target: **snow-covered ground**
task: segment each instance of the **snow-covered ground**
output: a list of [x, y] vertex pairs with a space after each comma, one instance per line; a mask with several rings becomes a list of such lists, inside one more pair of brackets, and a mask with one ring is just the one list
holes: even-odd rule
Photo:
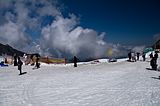
[[[28, 73], [20, 76], [19, 77], [19, 72], [16, 67], [12, 66], [6, 67], [0, 67], [0, 106], [160, 106], [160, 82], [159, 75], [160, 77], [160, 72], [151, 70], [147, 70], [146, 68], [150, 68], [149, 61], [143, 62], [144, 61], [131, 62], [123, 61], [126, 59], [123, 59], [116, 63], [111, 63], [103, 62], [97, 63], [92, 64], [92, 62], [84, 64], [85, 63], [78, 64], [78, 68], [74, 68], [72, 64], [66, 65], [48, 65], [42, 64], [41, 68], [39, 69], [32, 70], [33, 67], [29, 66], [23, 66], [23, 71]], [[158, 59], [158, 63], [160, 66], [160, 59]]]

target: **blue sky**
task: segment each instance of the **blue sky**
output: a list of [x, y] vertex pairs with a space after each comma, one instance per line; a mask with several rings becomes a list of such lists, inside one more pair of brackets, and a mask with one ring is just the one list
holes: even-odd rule
[[82, 58], [98, 58], [108, 56], [107, 52], [112, 48], [113, 56], [118, 57], [127, 56], [128, 51], [133, 50], [137, 52], [142, 52], [145, 46], [150, 46], [153, 44], [155, 37], [160, 39], [160, 2], [157, 0], [0, 0], [0, 43], [8, 44], [17, 49], [25, 51], [29, 53], [39, 53], [46, 56], [46, 55], [56, 57], [72, 57], [73, 55], [77, 55]]
[[160, 1], [158, 0], [91, 0], [61, 0], [61, 1], [66, 7], [63, 12], [69, 11], [68, 12], [74, 13], [79, 16], [80, 16], [80, 23], [83, 27], [92, 28], [98, 31], [99, 32], [106, 32], [107, 37], [106, 35], [105, 39], [110, 42], [131, 45], [149, 45], [153, 43], [153, 36], [156, 34], [160, 33]]

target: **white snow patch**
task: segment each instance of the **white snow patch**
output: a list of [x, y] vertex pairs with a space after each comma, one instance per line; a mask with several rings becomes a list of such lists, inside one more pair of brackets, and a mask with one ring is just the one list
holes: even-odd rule
[[[83, 63], [78, 63], [78, 67], [76, 68], [73, 67], [73, 64], [61, 65], [52, 65], [42, 64], [40, 69], [31, 70], [34, 67], [28, 66], [23, 66], [23, 70], [28, 73], [20, 76], [18, 70], [17, 72], [17, 67], [11, 66], [3, 68], [0, 68], [0, 106], [159, 106], [160, 102], [160, 81], [159, 77], [160, 73], [157, 71], [150, 70], [146, 70], [146, 68], [151, 68], [148, 61], [127, 62], [126, 59], [122, 59], [117, 62], [113, 64], [107, 63], [105, 59], [101, 59], [98, 64], [91, 64], [91, 62]], [[160, 57], [158, 60], [158, 66], [160, 63]]]

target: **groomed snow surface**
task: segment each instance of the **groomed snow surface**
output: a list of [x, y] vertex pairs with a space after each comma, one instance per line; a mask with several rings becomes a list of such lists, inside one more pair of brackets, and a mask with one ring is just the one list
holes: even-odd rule
[[[124, 60], [116, 63], [100, 62], [95, 63], [89, 62], [85, 64], [84, 63], [78, 64], [78, 68], [74, 68], [72, 64], [66, 65], [46, 65], [42, 64], [41, 68], [33, 70], [31, 66], [23, 66], [23, 71], [28, 73], [20, 76], [19, 77], [19, 72], [16, 67], [12, 66], [6, 67], [0, 67], [0, 106], [160, 106], [160, 82], [159, 75], [160, 77], [160, 72], [152, 70], [145, 68], [150, 68], [149, 58], [147, 61], [128, 62]], [[158, 63], [160, 66], [160, 59], [158, 59]]]

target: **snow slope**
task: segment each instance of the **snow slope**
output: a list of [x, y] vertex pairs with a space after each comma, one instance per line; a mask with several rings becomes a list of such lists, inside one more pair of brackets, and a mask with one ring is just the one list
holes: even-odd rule
[[[20, 76], [18, 70], [17, 72], [17, 67], [12, 66], [6, 67], [0, 67], [0, 106], [160, 106], [160, 80], [159, 78], [160, 72], [151, 70], [147, 70], [146, 68], [150, 68], [148, 61], [144, 62], [143, 61], [133, 62], [122, 61], [115, 63], [108, 63], [102, 62], [104, 63], [90, 64], [91, 63], [83, 64], [79, 64], [77, 68], [74, 68], [71, 64], [64, 66], [63, 64], [62, 66], [52, 65], [48, 66], [43, 64], [40, 69], [32, 70], [33, 67], [29, 66], [23, 66], [23, 70], [28, 73]], [[158, 59], [158, 63], [160, 66], [160, 59]]]

